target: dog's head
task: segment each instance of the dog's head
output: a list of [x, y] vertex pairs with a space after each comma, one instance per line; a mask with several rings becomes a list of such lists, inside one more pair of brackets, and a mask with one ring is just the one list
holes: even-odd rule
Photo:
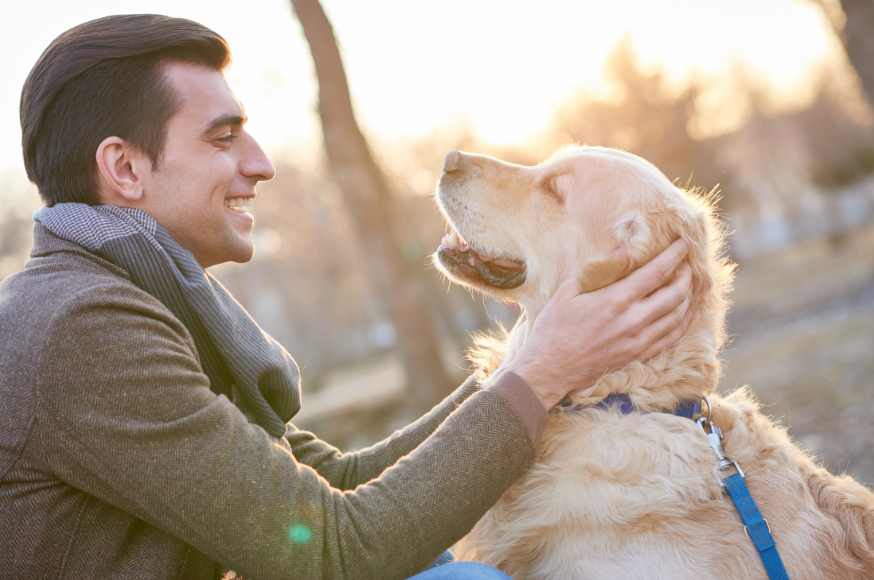
[[[584, 293], [613, 283], [648, 261], [681, 235], [690, 243], [689, 257], [695, 289], [690, 309], [697, 315], [692, 327], [676, 347], [645, 365], [633, 365], [604, 377], [594, 388], [574, 396], [578, 403], [595, 400], [613, 391], [632, 393], [647, 382], [649, 391], [665, 390], [654, 387], [652, 373], [662, 374], [684, 358], [684, 365], [705, 365], [698, 380], [684, 381], [682, 377], [672, 377], [694, 386], [674, 388], [677, 399], [712, 389], [720, 371], [716, 354], [723, 341], [725, 298], [732, 271], [720, 258], [723, 233], [713, 215], [711, 204], [704, 197], [679, 189], [651, 164], [627, 152], [597, 147], [574, 147], [564, 149], [542, 164], [531, 167], [519, 166], [481, 155], [451, 151], [447, 156], [437, 190], [437, 200], [454, 231], [446, 237], [435, 255], [436, 265], [454, 281], [499, 298], [519, 302], [530, 318], [536, 316], [564, 280], [576, 276]], [[665, 398], [646, 395], [638, 404], [665, 405]], [[640, 376], [629, 379], [629, 372]]]

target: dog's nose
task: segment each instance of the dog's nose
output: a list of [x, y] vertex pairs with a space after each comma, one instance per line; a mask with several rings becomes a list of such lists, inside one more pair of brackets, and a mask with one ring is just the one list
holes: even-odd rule
[[451, 172], [459, 169], [461, 165], [462, 158], [462, 154], [458, 151], [452, 151], [446, 155], [444, 162], [443, 171], [447, 172]]

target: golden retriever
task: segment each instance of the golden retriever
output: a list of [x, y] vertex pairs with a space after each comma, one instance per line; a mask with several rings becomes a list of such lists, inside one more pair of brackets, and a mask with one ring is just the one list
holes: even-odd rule
[[[486, 385], [505, 372], [524, 343], [539, 313], [562, 282], [576, 275], [584, 293], [614, 282], [650, 259], [680, 236], [689, 241], [694, 290], [690, 308], [696, 315], [688, 331], [675, 346], [645, 363], [634, 363], [603, 376], [594, 386], [571, 394], [561, 407], [553, 410], [533, 466], [456, 546], [456, 559], [488, 563], [519, 579], [768, 579], [762, 561], [721, 481], [735, 469], [721, 470], [704, 430], [694, 421], [669, 413], [680, 404], [710, 395], [712, 410], [704, 402], [696, 418], [712, 412], [712, 423], [722, 429], [726, 454], [743, 468], [751, 494], [768, 523], [791, 580], [874, 578], [874, 494], [848, 477], [837, 477], [817, 465], [789, 439], [785, 431], [763, 415], [749, 390], [743, 389], [724, 396], [715, 396], [732, 268], [722, 257], [723, 231], [706, 196], [679, 189], [646, 160], [621, 151], [596, 147], [570, 147], [535, 167], [518, 166], [485, 156], [458, 152], [448, 154], [435, 196], [453, 229], [434, 256], [437, 266], [453, 280], [502, 300], [518, 301], [524, 311], [504, 342], [482, 348], [477, 356]], [[625, 393], [636, 411], [628, 414], [595, 406], [612, 393]]]

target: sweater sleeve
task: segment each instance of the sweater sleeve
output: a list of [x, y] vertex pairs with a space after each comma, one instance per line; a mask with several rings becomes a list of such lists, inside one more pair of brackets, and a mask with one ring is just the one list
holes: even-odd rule
[[350, 491], [339, 490], [257, 426], [250, 423], [228, 399], [210, 392], [208, 378], [201, 372], [191, 339], [178, 321], [154, 299], [129, 285], [109, 284], [81, 292], [58, 307], [48, 327], [39, 362], [39, 408], [31, 438], [44, 469], [77, 488], [179, 538], [215, 560], [243, 574], [265, 580], [276, 578], [318, 579], [322, 578], [399, 579], [410, 577], [466, 533], [534, 459], [533, 438], [511, 395], [490, 391], [474, 391], [431, 432], [415, 447], [406, 441], [390, 454], [403, 456], [390, 467], [374, 469], [381, 475]]
[[479, 389], [475, 376], [471, 376], [458, 388], [419, 420], [370, 447], [353, 452], [343, 453], [333, 446], [317, 438], [313, 433], [299, 430], [290, 425], [286, 438], [296, 459], [302, 463], [312, 467], [334, 487], [343, 490], [350, 490], [377, 477], [386, 469], [411, 452], [431, 435], [443, 421], [465, 401]]
[[[388, 438], [366, 449], [343, 454], [338, 449], [319, 439], [313, 433], [297, 430], [292, 425], [286, 437], [297, 460], [312, 467], [333, 486], [343, 490], [348, 490], [377, 477], [400, 458], [409, 453], [430, 436], [439, 425], [467, 399], [478, 390], [478, 383], [475, 376], [471, 376], [457, 389], [427, 414], [411, 425], [394, 433]], [[522, 419], [532, 440], [536, 444], [548, 423], [548, 415], [539, 400], [524, 380], [513, 372], [507, 372], [490, 387], [490, 391], [499, 394], [512, 406]]]

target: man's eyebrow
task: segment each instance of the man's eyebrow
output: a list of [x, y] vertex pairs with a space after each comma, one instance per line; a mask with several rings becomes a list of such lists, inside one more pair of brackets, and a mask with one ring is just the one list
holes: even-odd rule
[[231, 125], [235, 125], [242, 126], [247, 122], [248, 118], [245, 114], [241, 115], [229, 115], [223, 116], [214, 120], [204, 129], [203, 134], [207, 134], [222, 126]]

